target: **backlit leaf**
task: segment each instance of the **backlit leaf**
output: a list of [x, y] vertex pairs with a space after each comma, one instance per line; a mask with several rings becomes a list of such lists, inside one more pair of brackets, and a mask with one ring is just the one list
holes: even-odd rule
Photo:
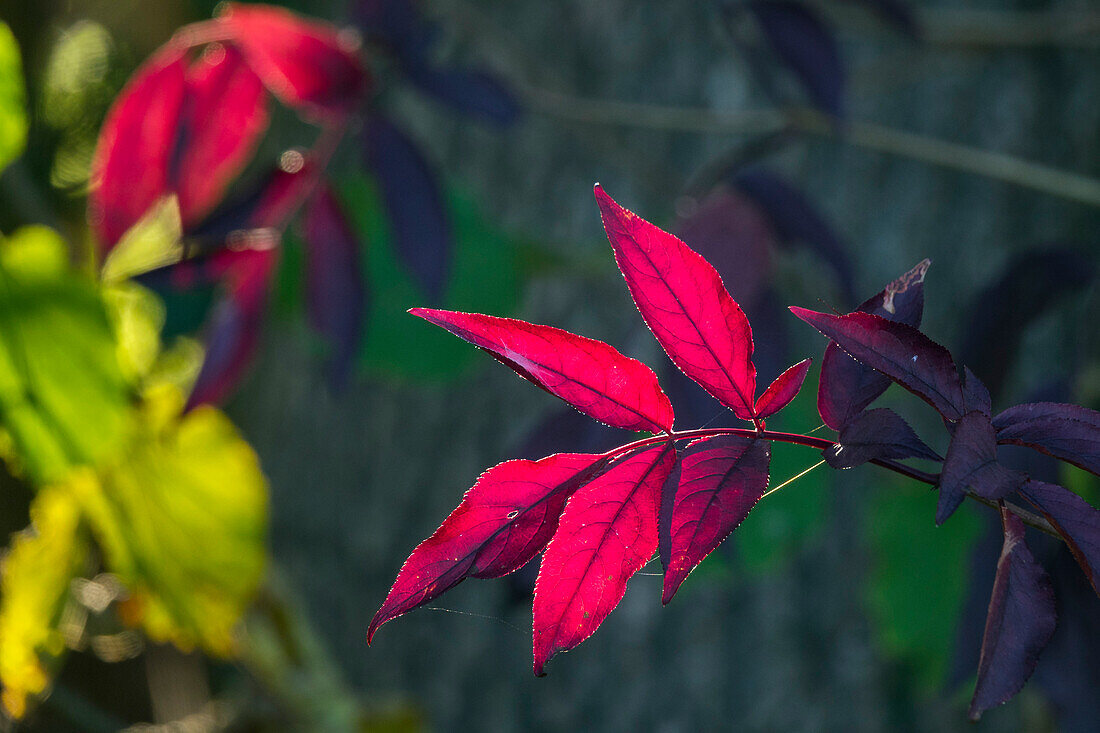
[[788, 368], [779, 375], [755, 403], [754, 410], [758, 419], [764, 419], [774, 414], [785, 407], [799, 392], [812, 362], [812, 359], [806, 359]]
[[18, 44], [9, 26], [0, 20], [0, 171], [20, 155], [25, 145], [28, 127], [26, 112], [26, 95], [21, 58]]
[[976, 689], [969, 708], [969, 717], [977, 721], [985, 711], [1008, 700], [1020, 690], [1034, 671], [1039, 655], [1046, 646], [1055, 630], [1056, 614], [1054, 593], [1049, 576], [1035, 559], [1025, 542], [1025, 529], [1022, 520], [1002, 506], [1001, 512], [1004, 529], [1004, 544], [998, 564], [982, 645]]
[[663, 603], [667, 604], [693, 569], [728, 537], [745, 518], [767, 488], [770, 453], [768, 442], [732, 436], [720, 436], [694, 442], [681, 454], [680, 479], [670, 517], [670, 532], [671, 544], [664, 576]]
[[618, 205], [597, 184], [595, 191], [607, 235], [615, 253], [615, 258], [642, 317], [676, 366], [743, 419], [753, 419], [757, 371], [752, 361], [753, 344], [751, 328], [742, 310], [730, 296], [714, 267], [680, 240]]
[[673, 466], [676, 453], [672, 443], [651, 448], [621, 461], [572, 496], [560, 518], [558, 528], [545, 552], [536, 584], [533, 611], [534, 673], [541, 677], [546, 662], [559, 652], [570, 650], [590, 636], [622, 599], [629, 579], [645, 565], [658, 548], [657, 520], [662, 487]]
[[585, 414], [614, 427], [638, 431], [662, 432], [671, 429], [673, 417], [671, 404], [657, 382], [655, 374], [641, 362], [624, 356], [608, 344], [551, 327], [511, 319], [414, 307], [410, 312], [487, 351], [522, 377], [569, 403]]
[[570, 495], [607, 465], [597, 454], [557, 454], [537, 461], [515, 460], [505, 462], [486, 471], [466, 494], [460, 504], [431, 536], [417, 547], [404, 564], [384, 603], [372, 620], [368, 629], [368, 645], [381, 625], [430, 601], [468, 577], [485, 578], [499, 577], [517, 570], [537, 555], [549, 541], [557, 528], [559, 517]]

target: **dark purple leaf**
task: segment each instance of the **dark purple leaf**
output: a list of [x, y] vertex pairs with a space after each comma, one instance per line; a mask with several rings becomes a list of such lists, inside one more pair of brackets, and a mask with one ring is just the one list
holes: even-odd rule
[[1010, 408], [996, 416], [993, 422], [999, 443], [1024, 445], [1073, 464], [1100, 476], [1100, 413], [1071, 404], [1051, 403], [1027, 403]]
[[823, 451], [824, 458], [831, 467], [838, 469], [851, 468], [875, 459], [901, 459], [914, 457], [932, 460], [943, 460], [940, 456], [922, 441], [904, 419], [890, 409], [880, 408], [866, 411], [858, 415], [842, 428], [836, 445]]
[[[835, 430], [839, 430], [882, 394], [889, 386], [890, 378], [868, 366], [860, 363], [843, 352], [834, 342], [829, 342], [823, 359], [818, 398], [818, 408], [823, 421]], [[857, 310], [879, 316], [917, 328], [920, 324], [924, 305], [923, 280], [931, 261], [925, 260], [887, 285], [883, 290], [860, 305]]]
[[964, 403], [961, 384], [952, 357], [948, 351], [913, 327], [863, 312], [857, 312], [842, 316], [819, 313], [796, 307], [790, 307], [793, 314], [816, 328], [834, 341], [849, 355], [866, 365], [881, 372], [929, 403], [948, 420], [957, 420], [962, 416]]
[[836, 117], [843, 117], [846, 72], [832, 31], [815, 11], [801, 3], [790, 0], [750, 0], [747, 4], [776, 55], [798, 78], [814, 105]]
[[[761, 168], [753, 168], [737, 173], [731, 180], [732, 185], [755, 203], [766, 213], [783, 243], [800, 242], [820, 257], [822, 262], [836, 272], [842, 295], [851, 303], [855, 292], [851, 262], [842, 243], [831, 226], [804, 195], [788, 181], [778, 175]], [[729, 281], [722, 269], [716, 264], [725, 279]], [[738, 297], [731, 285], [731, 292]]]
[[385, 118], [374, 114], [364, 127], [363, 138], [367, 163], [377, 179], [389, 221], [395, 252], [431, 302], [440, 302], [449, 272], [453, 247], [453, 233], [446, 213], [442, 194], [435, 174], [414, 143], [402, 132]]
[[983, 383], [978, 379], [968, 367], [964, 367], [963, 392], [966, 411], [978, 411], [989, 417], [992, 410], [990, 393]]
[[1021, 495], [1038, 509], [1062, 536], [1096, 592], [1100, 596], [1100, 512], [1077, 494], [1061, 486], [1030, 479], [1020, 491]]
[[965, 498], [968, 491], [987, 499], [1002, 499], [1017, 490], [1027, 478], [1024, 474], [1004, 467], [997, 461], [995, 433], [988, 417], [979, 411], [966, 413], [958, 422], [944, 462], [939, 484], [939, 497], [936, 516], [937, 525], [942, 524], [957, 508]]
[[500, 80], [488, 73], [476, 71], [438, 69], [425, 65], [406, 67], [406, 73], [411, 81], [427, 94], [463, 113], [477, 117], [500, 126], [512, 125], [519, 117], [521, 110], [518, 101], [509, 89]]
[[1020, 690], [1034, 671], [1040, 654], [1052, 637], [1057, 619], [1053, 589], [1047, 573], [1035, 559], [1025, 542], [1025, 527], [1018, 517], [1002, 506], [1001, 512], [1004, 529], [1004, 542], [989, 607], [978, 670], [977, 686], [968, 713], [972, 720], [978, 720], [985, 711], [1008, 700]]
[[325, 185], [316, 191], [307, 205], [302, 225], [306, 248], [305, 275], [307, 310], [311, 325], [329, 341], [333, 348], [330, 364], [330, 379], [336, 388], [344, 384], [362, 336], [365, 304], [366, 299], [360, 262], [358, 239], [348, 224], [334, 193]]

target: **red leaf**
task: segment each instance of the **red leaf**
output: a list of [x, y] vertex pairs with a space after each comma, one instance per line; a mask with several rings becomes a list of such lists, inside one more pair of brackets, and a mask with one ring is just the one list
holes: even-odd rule
[[558, 529], [546, 550], [536, 584], [533, 606], [533, 630], [534, 672], [541, 677], [546, 662], [558, 652], [570, 650], [592, 634], [623, 597], [628, 579], [646, 564], [658, 547], [657, 517], [662, 485], [674, 466], [675, 452], [673, 444], [665, 443], [623, 460], [573, 495], [561, 516]]
[[186, 94], [181, 119], [178, 144], [181, 152], [178, 169], [173, 176], [184, 226], [188, 229], [203, 218], [222, 198], [226, 187], [252, 155], [268, 123], [267, 97], [259, 78], [249, 68], [238, 50], [217, 43], [207, 47], [202, 55], [188, 70]]
[[[844, 354], [835, 342], [830, 342], [826, 349], [822, 363], [818, 400], [818, 408], [824, 423], [838, 431], [882, 394], [889, 386], [890, 378]], [[923, 281], [931, 260], [926, 259], [891, 282], [881, 291], [860, 305], [856, 310], [906, 324], [915, 328], [920, 326], [924, 304]]]
[[791, 312], [833, 340], [846, 352], [858, 361], [883, 373], [932, 405], [948, 420], [957, 420], [962, 417], [964, 400], [960, 381], [952, 357], [948, 351], [911, 326], [866, 313], [856, 312], [841, 316], [820, 313], [792, 306]]
[[742, 419], [753, 419], [757, 371], [752, 361], [753, 344], [751, 328], [742, 310], [729, 294], [714, 267], [680, 240], [618, 205], [597, 184], [595, 192], [606, 232], [632, 296], [643, 318], [671, 359], [681, 370]]
[[1055, 403], [1029, 403], [1012, 407], [996, 416], [993, 423], [997, 430], [997, 442], [1024, 445], [1078, 466], [1100, 476], [1100, 413], [1076, 405]]
[[489, 578], [506, 575], [526, 564], [544, 547], [558, 526], [558, 519], [569, 496], [607, 464], [599, 455], [557, 454], [537, 461], [511, 460], [487, 470], [466, 494], [460, 504], [431, 536], [417, 547], [403, 565], [385, 601], [370, 623], [368, 630], [368, 645], [381, 625], [430, 601], [468, 577]]
[[1020, 690], [1034, 671], [1039, 655], [1049, 642], [1056, 625], [1055, 597], [1049, 576], [1037, 562], [1024, 541], [1024, 526], [1020, 519], [1002, 506], [1001, 512], [1004, 529], [1004, 544], [998, 564], [984, 633], [976, 688], [969, 710], [970, 719], [977, 721], [984, 711], [1009, 699]]
[[409, 312], [428, 321], [485, 350], [529, 381], [569, 403], [585, 414], [609, 425], [630, 430], [660, 432], [669, 430], [673, 422], [673, 411], [653, 372], [641, 362], [624, 356], [608, 344], [576, 335], [560, 329], [512, 319], [414, 307]]
[[854, 467], [875, 459], [899, 459], [915, 457], [931, 460], [943, 459], [922, 441], [904, 419], [892, 410], [885, 408], [878, 408], [859, 413], [841, 429], [837, 444], [823, 451], [823, 456], [828, 464], [835, 469], [845, 469]]
[[1033, 480], [1029, 480], [1020, 491], [1022, 496], [1040, 510], [1047, 519], [1061, 535], [1095, 590], [1100, 596], [1100, 512], [1077, 494], [1061, 486]]
[[799, 392], [813, 360], [808, 358], [790, 367], [777, 377], [767, 389], [757, 400], [754, 407], [754, 411], [758, 419], [764, 419], [776, 413], [785, 407]]
[[219, 21], [229, 29], [234, 41], [242, 50], [249, 64], [270, 91], [284, 103], [320, 119], [347, 114], [357, 104], [367, 87], [368, 77], [356, 54], [358, 44], [353, 37], [343, 35], [334, 25], [306, 20], [285, 9], [262, 5], [246, 5], [233, 3]]
[[91, 167], [90, 188], [88, 203], [88, 221], [105, 251], [113, 247], [125, 232], [143, 216], [148, 208], [167, 191], [169, 180], [169, 166], [174, 153], [186, 82], [186, 61], [183, 51], [174, 47], [165, 47], [145, 62], [127, 83], [109, 110], [99, 136]]
[[671, 545], [664, 576], [663, 603], [667, 604], [693, 569], [726, 539], [745, 518], [766, 490], [769, 474], [770, 451], [768, 442], [732, 436], [720, 436], [694, 442], [684, 451], [680, 466], [680, 479], [671, 516], [670, 529]]
[[939, 480], [939, 493], [936, 517], [936, 525], [942, 524], [957, 508], [965, 498], [968, 491], [988, 499], [1001, 499], [1017, 490], [1027, 478], [1024, 474], [1004, 467], [997, 462], [995, 433], [988, 417], [977, 410], [963, 416], [956, 425]]

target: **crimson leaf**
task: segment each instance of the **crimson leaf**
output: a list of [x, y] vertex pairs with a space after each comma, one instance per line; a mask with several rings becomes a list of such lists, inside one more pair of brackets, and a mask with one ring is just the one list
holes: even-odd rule
[[969, 709], [969, 717], [976, 722], [984, 711], [1009, 699], [1021, 689], [1034, 670], [1040, 654], [1050, 640], [1056, 625], [1055, 598], [1050, 578], [1026, 545], [1024, 524], [1017, 516], [1002, 506], [1001, 511], [1004, 530], [1004, 543], [998, 565], [983, 638], [976, 688]]
[[335, 196], [328, 186], [322, 186], [308, 202], [302, 224], [306, 245], [306, 296], [308, 313], [311, 325], [331, 342], [333, 349], [330, 365], [330, 379], [337, 388], [344, 383], [362, 336], [365, 300], [357, 237], [351, 230]]
[[791, 312], [833, 340], [849, 355], [866, 365], [881, 372], [935, 407], [946, 419], [954, 421], [962, 417], [964, 403], [961, 384], [950, 352], [913, 327], [864, 312], [856, 312], [841, 316], [816, 312], [791, 306]]
[[808, 358], [790, 367], [777, 377], [767, 389], [757, 400], [754, 407], [754, 411], [758, 419], [764, 419], [776, 413], [788, 404], [797, 394], [801, 388], [813, 359]]
[[517, 570], [537, 555], [555, 533], [559, 518], [569, 496], [607, 464], [599, 455], [563, 453], [534, 461], [518, 459], [502, 463], [484, 472], [459, 505], [430, 537], [416, 547], [401, 569], [387, 597], [368, 627], [368, 645], [381, 625], [432, 600], [468, 577], [483, 578], [499, 577]]
[[356, 54], [358, 44], [354, 36], [341, 33], [337, 28], [329, 24], [306, 20], [287, 10], [270, 6], [231, 3], [219, 21], [230, 32], [234, 43], [240, 47], [252, 68], [271, 92], [285, 104], [305, 112], [311, 117], [322, 120], [350, 112], [359, 101], [368, 84], [368, 77]]
[[[818, 397], [818, 408], [824, 423], [838, 431], [884, 392], [890, 384], [889, 377], [855, 360], [842, 352], [835, 342], [830, 342], [825, 351], [822, 367]], [[860, 305], [857, 310], [909, 325], [916, 328], [920, 325], [924, 304], [923, 283], [930, 261], [926, 259], [890, 283], [880, 292]]]
[[178, 164], [172, 172], [184, 227], [189, 228], [203, 218], [222, 198], [227, 185], [252, 155], [268, 123], [267, 96], [258, 77], [246, 64], [239, 50], [218, 44], [208, 47], [188, 71], [186, 92], [179, 127], [177, 145], [180, 152]]
[[92, 162], [88, 206], [88, 220], [100, 243], [106, 249], [113, 247], [125, 232], [142, 217], [150, 206], [167, 192], [169, 165], [174, 151], [186, 84], [186, 59], [182, 51], [172, 46], [163, 49], [147, 60], [129, 80], [110, 109], [101, 130]]
[[618, 205], [596, 184], [595, 191], [605, 230], [633, 299], [646, 323], [677, 367], [742, 419], [753, 419], [756, 382], [756, 370], [752, 360], [753, 345], [751, 328], [742, 310], [725, 289], [721, 278], [712, 265], [680, 240]]
[[1001, 499], [1017, 490], [1027, 478], [1024, 474], [1006, 468], [997, 462], [996, 449], [996, 436], [988, 416], [976, 411], [965, 414], [957, 423], [940, 476], [936, 523], [941, 524], [953, 513], [965, 498], [968, 489], [977, 495], [989, 499]]
[[623, 597], [628, 580], [646, 564], [658, 547], [657, 519], [662, 487], [673, 467], [676, 452], [671, 442], [651, 448], [621, 461], [573, 495], [561, 516], [558, 528], [546, 549], [536, 584], [533, 605], [533, 646], [535, 675], [542, 676], [545, 663], [558, 652], [570, 650], [592, 634]]
[[664, 570], [663, 604], [667, 604], [693, 569], [726, 539], [745, 518], [766, 490], [769, 477], [770, 445], [765, 441], [726, 435], [693, 442], [683, 453], [680, 468], [680, 477], [669, 521], [670, 547]]
[[1029, 480], [1020, 491], [1021, 495], [1038, 509], [1061, 535], [1095, 590], [1100, 596], [1100, 512], [1077, 494], [1061, 486], [1033, 480]]
[[914, 457], [932, 460], [943, 460], [940, 456], [922, 441], [900, 415], [888, 408], [876, 408], [859, 414], [841, 429], [837, 444], [823, 451], [823, 456], [828, 464], [835, 469], [845, 469], [854, 467], [875, 459], [900, 459]]
[[1027, 403], [1010, 408], [996, 416], [993, 422], [999, 442], [1024, 445], [1078, 466], [1100, 476], [1100, 413], [1076, 405], [1056, 403]]

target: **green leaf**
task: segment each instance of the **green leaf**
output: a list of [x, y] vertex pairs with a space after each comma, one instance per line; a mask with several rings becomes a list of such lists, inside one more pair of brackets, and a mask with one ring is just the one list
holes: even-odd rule
[[134, 426], [130, 441], [113, 462], [103, 465], [98, 476], [75, 485], [95, 537], [105, 553], [107, 566], [132, 593], [122, 611], [131, 622], [141, 622], [150, 638], [188, 649], [197, 645], [214, 654], [229, 655], [234, 649], [233, 629], [260, 583], [265, 562], [267, 487], [256, 456], [226, 416], [212, 407], [200, 407], [180, 417], [184, 394], [169, 385], [152, 391]]
[[0, 20], [0, 171], [20, 155], [25, 145], [28, 125], [25, 109], [26, 105], [26, 98], [19, 47], [9, 25]]
[[969, 553], [980, 532], [980, 524], [968, 502], [941, 528], [934, 525], [935, 494], [926, 486], [890, 477], [882, 477], [886, 485], [872, 494], [868, 506], [866, 533], [872, 563], [867, 588], [867, 600], [880, 646], [889, 654], [910, 664], [920, 687], [930, 692], [942, 683], [952, 653], [957, 623], [969, 581], [968, 564]]
[[0, 243], [0, 421], [8, 431], [30, 480], [39, 485], [61, 480], [73, 465], [93, 465], [116, 448], [128, 421], [133, 395], [119, 364], [115, 339], [101, 295], [95, 284], [70, 268], [67, 248], [58, 235], [45, 227], [26, 227]]
[[11, 548], [3, 563], [0, 579], [0, 679], [3, 708], [13, 717], [22, 717], [26, 709], [28, 697], [44, 693], [51, 677], [46, 662], [64, 651], [64, 641], [59, 624], [70, 590], [70, 582], [82, 572], [87, 558], [87, 539], [81, 531], [80, 509], [63, 483], [40, 491], [30, 507], [32, 526], [14, 537]]

